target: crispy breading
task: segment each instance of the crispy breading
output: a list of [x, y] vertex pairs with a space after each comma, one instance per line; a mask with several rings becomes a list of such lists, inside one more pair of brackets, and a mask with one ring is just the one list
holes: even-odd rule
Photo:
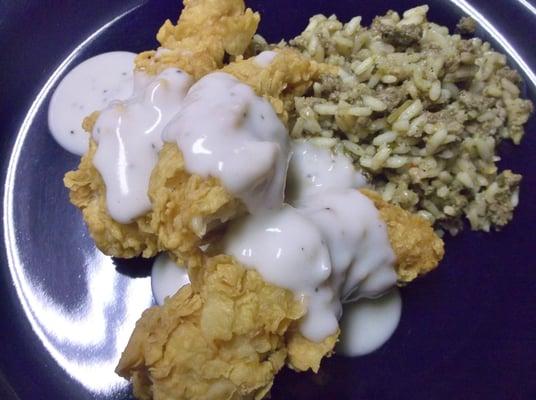
[[329, 357], [333, 354], [334, 348], [339, 338], [340, 331], [338, 331], [332, 335], [329, 336], [320, 343], [314, 342], [307, 339], [300, 333], [296, 326], [294, 326], [287, 334], [286, 340], [288, 356], [287, 365], [291, 368], [297, 371], [306, 371], [310, 369], [314, 372], [317, 373], [320, 367], [321, 362], [324, 357]]
[[166, 143], [159, 154], [159, 159], [153, 171], [150, 182], [149, 193], [153, 209], [151, 213], [151, 228], [157, 235], [162, 247], [174, 253], [175, 257], [183, 261], [197, 251], [202, 239], [211, 226], [217, 225], [243, 214], [246, 212], [245, 206], [225, 189], [215, 177], [203, 178], [191, 174], [186, 171], [182, 154], [175, 143]]
[[284, 366], [286, 355], [284, 335], [292, 322], [298, 320], [303, 314], [303, 308], [290, 291], [267, 284], [256, 271], [245, 269], [231, 257], [222, 255], [206, 258], [197, 278], [201, 289], [196, 293], [189, 284], [166, 301], [163, 306], [151, 308], [143, 313], [115, 371], [122, 376], [132, 379], [135, 395], [141, 399], [261, 399], [270, 390], [274, 375]]
[[[104, 183], [92, 163], [96, 144], [92, 141], [92, 151], [87, 154], [77, 170], [68, 173], [64, 180], [71, 193], [72, 202], [82, 209], [87, 226], [98, 247], [107, 254], [125, 258], [141, 255], [148, 258], [163, 250], [174, 252], [176, 258], [185, 259], [197, 250], [205, 234], [210, 228], [244, 213], [246, 207], [235, 198], [214, 178], [205, 179], [188, 173], [185, 168], [183, 157], [176, 144], [165, 144], [159, 155], [159, 160], [152, 173], [148, 194], [152, 204], [152, 211], [138, 218], [130, 225], [119, 224], [110, 217], [106, 208]], [[142, 53], [137, 60], [137, 68], [154, 74], [170, 66], [180, 67], [191, 73], [197, 78], [221, 66], [224, 52], [238, 56], [246, 49], [259, 21], [259, 15], [245, 8], [242, 0], [215, 1], [211, 0], [186, 1], [177, 26], [166, 21], [158, 34], [158, 39], [164, 48], [157, 56], [155, 52]], [[289, 49], [280, 51], [269, 67], [263, 69], [252, 60], [244, 60], [240, 58], [223, 69], [254, 88], [259, 95], [266, 95], [281, 119], [286, 120], [284, 104], [296, 95], [301, 95], [323, 71], [320, 65]], [[84, 121], [84, 128], [90, 133], [98, 114], [94, 113]], [[190, 52], [194, 50], [204, 54], [199, 57], [187, 56], [181, 51]]]
[[[331, 355], [339, 336], [339, 331], [319, 343], [308, 340], [299, 331], [299, 320], [303, 313], [303, 306], [289, 291], [266, 283], [256, 271], [248, 269], [228, 255], [209, 256], [199, 253], [189, 259], [189, 273], [192, 283], [167, 300], [164, 305], [146, 311], [136, 326], [132, 337], [123, 354], [117, 370], [123, 376], [133, 380], [136, 395], [143, 399], [237, 399], [261, 398], [268, 393], [275, 375], [285, 363], [297, 371], [318, 370], [323, 358]], [[443, 244], [426, 221], [382, 200], [376, 193], [364, 189], [365, 194], [374, 201], [386, 223], [391, 243], [397, 257], [396, 267], [400, 282], [407, 282], [435, 267], [443, 254]]]
[[371, 190], [365, 189], [360, 191], [374, 202], [375, 207], [378, 209], [381, 217], [386, 223], [389, 237], [391, 244], [396, 256], [396, 263], [395, 267], [399, 278], [399, 282], [403, 284], [411, 281], [417, 277], [430, 271], [436, 267], [444, 255], [444, 244], [441, 238], [436, 235], [430, 223], [422, 217], [404, 210], [398, 206], [389, 203], [383, 200], [380, 194]]
[[170, 20], [166, 20], [157, 34], [157, 39], [162, 47], [157, 51], [152, 50], [141, 53], [136, 59], [136, 67], [151, 74], [156, 74], [169, 67], [175, 67], [180, 68], [192, 75], [197, 79], [212, 71], [222, 67], [225, 54], [236, 56], [242, 55], [250, 43], [260, 20], [259, 14], [245, 8], [244, 0], [184, 0], [184, 6], [177, 24], [173, 25]]
[[[192, 284], [184, 287], [161, 306], [148, 309], [139, 320], [117, 368], [117, 373], [133, 381], [135, 395], [142, 399], [260, 399], [270, 391], [275, 374], [286, 364], [299, 371], [311, 369], [316, 372], [323, 358], [331, 355], [339, 335], [338, 331], [320, 343], [309, 341], [299, 332], [298, 323], [304, 312], [303, 304], [294, 298], [293, 293], [265, 282], [256, 271], [246, 268], [227, 255], [205, 256], [198, 249], [204, 235], [214, 226], [244, 213], [245, 206], [225, 190], [217, 179], [201, 177], [187, 173], [182, 155], [176, 144], [165, 143], [151, 177], [149, 192], [153, 210], [127, 225], [117, 223], [107, 214], [104, 182], [91, 162], [97, 145], [91, 139], [89, 151], [82, 159], [78, 170], [68, 173], [64, 179], [73, 203], [80, 208], [97, 246], [106, 253], [120, 257], [151, 256], [164, 249], [172, 251], [175, 257], [188, 261]], [[157, 35], [162, 49], [140, 54], [136, 60], [137, 68], [155, 74], [170, 66], [181, 68], [198, 78], [222, 66], [225, 53], [235, 56], [238, 60], [222, 69], [254, 88], [257, 94], [268, 97], [281, 120], [287, 121], [286, 110], [295, 97], [302, 95], [323, 72], [328, 72], [324, 67], [289, 49], [275, 50], [279, 53], [267, 67], [261, 67], [253, 59], [240, 59], [258, 25], [259, 15], [245, 8], [242, 0], [185, 0], [185, 7], [176, 26], [167, 20]], [[375, 203], [387, 225], [390, 240], [397, 257], [396, 266], [400, 282], [407, 282], [435, 267], [443, 254], [442, 242], [425, 221], [386, 203], [375, 192], [363, 191]], [[94, 114], [83, 123], [89, 132], [98, 114]]]

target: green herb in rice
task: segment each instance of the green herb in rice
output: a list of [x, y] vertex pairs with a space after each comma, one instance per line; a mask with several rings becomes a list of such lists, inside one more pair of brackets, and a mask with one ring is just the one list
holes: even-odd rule
[[[383, 198], [421, 215], [432, 221], [441, 234], [445, 229], [453, 235], [460, 231], [465, 216], [473, 229], [489, 231], [491, 227], [499, 228], [510, 221], [518, 200], [518, 188], [522, 177], [508, 170], [498, 171], [496, 148], [503, 139], [510, 139], [517, 145], [523, 137], [525, 124], [533, 109], [532, 102], [520, 98], [521, 79], [517, 72], [507, 66], [506, 57], [478, 38], [464, 39], [458, 34], [450, 35], [447, 28], [427, 21], [428, 5], [406, 10], [401, 18], [394, 10], [375, 18], [369, 28], [362, 27], [360, 16], [342, 24], [336, 17], [314, 16], [302, 34], [290, 41], [290, 45], [318, 61], [340, 67], [338, 75], [325, 76], [322, 81], [314, 84], [310, 94], [295, 99], [294, 109], [290, 111], [290, 130], [293, 137], [311, 137], [318, 143], [351, 156]], [[474, 21], [464, 19], [458, 28], [465, 32], [474, 30]], [[269, 47], [262, 38], [256, 37], [255, 50], [260, 51]]]

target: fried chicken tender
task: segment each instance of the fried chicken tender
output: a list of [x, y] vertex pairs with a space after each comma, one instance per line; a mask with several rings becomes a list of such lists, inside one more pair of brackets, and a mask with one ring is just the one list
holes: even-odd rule
[[[256, 271], [246, 269], [229, 256], [220, 255], [204, 259], [204, 264], [192, 278], [193, 284], [184, 287], [161, 306], [146, 310], [139, 321], [116, 369], [121, 376], [132, 379], [135, 396], [141, 399], [260, 399], [270, 390], [274, 376], [284, 365], [287, 354], [284, 335], [292, 322], [297, 320], [305, 313], [302, 305], [294, 299], [292, 292], [266, 283]], [[193, 290], [192, 286], [199, 286], [199, 291]]]
[[157, 39], [162, 47], [157, 51], [152, 50], [141, 53], [136, 59], [136, 67], [151, 74], [157, 74], [170, 66], [180, 68], [192, 75], [196, 80], [212, 71], [222, 67], [224, 57], [226, 53], [232, 56], [239, 56], [244, 53], [257, 29], [260, 19], [259, 14], [245, 8], [244, 0], [184, 0], [184, 8], [177, 24], [173, 25], [170, 20], [166, 20], [157, 34]]
[[[156, 234], [162, 247], [171, 252], [180, 260], [184, 260], [197, 251], [206, 233], [213, 227], [246, 213], [246, 209], [242, 202], [232, 196], [215, 177], [203, 178], [187, 173], [181, 152], [175, 143], [166, 143], [160, 152], [158, 161], [152, 173], [149, 190], [149, 195], [152, 205], [152, 214], [151, 227]], [[227, 65], [222, 71], [231, 74], [254, 89], [258, 95], [266, 96], [271, 102], [278, 116], [284, 121], [286, 117], [283, 99], [301, 95], [322, 74], [322, 66], [289, 49], [280, 51], [269, 66], [264, 68], [256, 64], [253, 59], [241, 60]]]
[[[396, 257], [395, 267], [400, 285], [406, 284], [418, 277], [427, 273], [437, 267], [444, 254], [444, 243], [437, 235], [428, 221], [397, 206], [384, 201], [378, 193], [368, 189], [364, 189], [360, 191], [373, 201], [382, 219], [386, 223], [389, 240]], [[296, 328], [287, 335], [288, 364], [292, 368], [299, 371], [305, 371], [309, 369], [317, 372], [324, 357], [331, 354], [338, 338], [338, 333], [327, 338], [321, 343], [312, 342], [303, 337]]]
[[[157, 36], [164, 49], [159, 57], [152, 51], [140, 54], [136, 61], [137, 68], [151, 74], [155, 74], [168, 67], [173, 66], [182, 68], [197, 78], [220, 67], [223, 63], [224, 53], [239, 55], [246, 50], [257, 27], [260, 17], [249, 9], [245, 10], [244, 0], [186, 0], [177, 25], [173, 26], [169, 20], [164, 23]], [[70, 201], [81, 210], [88, 229], [98, 248], [106, 254], [117, 257], [128, 258], [137, 256], [150, 257], [165, 249], [156, 234], [154, 226], [158, 226], [161, 217], [178, 206], [168, 205], [161, 209], [161, 213], [153, 217], [152, 213], [141, 216], [129, 224], [121, 224], [111, 218], [106, 207], [106, 189], [102, 179], [92, 162], [97, 146], [91, 138], [89, 150], [82, 158], [77, 170], [71, 171], [65, 175], [64, 184], [70, 191]], [[206, 192], [201, 187], [195, 200], [200, 202], [189, 214], [195, 213], [200, 208], [206, 212], [218, 204], [217, 195], [222, 192], [221, 188], [210, 189]], [[84, 120], [83, 127], [87, 132], [91, 132], [98, 115], [96, 111]], [[198, 181], [195, 177], [185, 183], [187, 188], [199, 188]], [[180, 245], [171, 240], [171, 244], [180, 249]], [[208, 203], [201, 200], [208, 195]], [[217, 215], [226, 213], [224, 208]], [[198, 233], [202, 231], [193, 229]], [[230, 200], [230, 204], [236, 203]]]
[[436, 235], [431, 225], [428, 221], [421, 217], [404, 210], [398, 206], [391, 204], [383, 200], [380, 194], [371, 190], [365, 189], [360, 191], [374, 202], [375, 207], [379, 210], [380, 216], [386, 223], [390, 242], [396, 256], [396, 263], [395, 268], [397, 272], [399, 281], [402, 284], [407, 283], [435, 268], [444, 255], [444, 244], [441, 238]]
[[128, 224], [121, 224], [112, 219], [108, 213], [106, 203], [105, 185], [100, 174], [93, 165], [92, 160], [97, 149], [97, 144], [91, 138], [88, 152], [83, 156], [77, 170], [68, 172], [64, 178], [64, 184], [70, 191], [70, 202], [81, 210], [91, 236], [100, 250], [105, 254], [117, 257], [130, 258], [141, 254], [145, 257], [155, 256], [160, 250], [157, 242], [157, 238], [152, 229], [150, 215], [145, 215]]
[[[104, 184], [101, 178], [87, 181], [87, 177], [100, 177], [91, 162], [93, 154], [87, 154], [86, 161], [80, 165], [78, 170], [68, 173], [64, 180], [67, 187], [71, 189], [72, 203], [80, 207], [86, 207], [85, 203], [96, 203], [91, 212], [84, 212], [84, 218], [97, 245], [103, 252], [119, 257], [131, 257], [141, 254], [146, 257], [154, 256], [159, 250], [167, 250], [173, 252], [177, 258], [184, 260], [194, 253], [202, 242], [202, 238], [210, 228], [241, 215], [246, 212], [245, 206], [228, 192], [216, 178], [203, 178], [191, 174], [186, 171], [182, 154], [175, 143], [166, 143], [159, 154], [159, 159], [152, 173], [148, 192], [152, 205], [152, 212], [139, 218], [127, 227], [114, 221], [108, 214], [106, 209]], [[321, 65], [301, 55], [295, 50], [285, 49], [280, 51], [269, 66], [264, 68], [255, 63], [254, 59], [242, 60], [229, 64], [222, 71], [229, 73], [250, 86], [260, 95], [267, 96], [281, 120], [286, 121], [285, 102], [294, 97], [302, 95], [324, 71]], [[91, 131], [96, 115], [84, 123], [86, 128]], [[135, 227], [143, 225], [143, 237], [135, 232]], [[104, 231], [107, 226], [113, 227], [115, 236]], [[78, 190], [80, 194], [74, 194], [72, 190]], [[125, 244], [129, 244], [130, 248], [125, 248]], [[97, 145], [91, 140], [93, 146]]]
[[[285, 364], [298, 371], [312, 370], [317, 373], [322, 359], [331, 355], [339, 335], [339, 331], [319, 343], [308, 340], [299, 331], [298, 321], [304, 314], [303, 304], [289, 291], [266, 283], [256, 271], [248, 269], [232, 257], [223, 255], [213, 256], [199, 254], [189, 259], [189, 273], [192, 283], [167, 300], [163, 306], [154, 307], [145, 312], [138, 322], [116, 370], [122, 376], [133, 381], [136, 396], [142, 399], [260, 399], [268, 393], [275, 375]], [[396, 255], [396, 268], [400, 282], [407, 282], [436, 267], [443, 254], [443, 244], [426, 221], [384, 201], [372, 191], [364, 190], [365, 194], [375, 202], [387, 226], [389, 238]]]
[[205, 178], [187, 172], [182, 154], [175, 143], [165, 143], [159, 154], [159, 159], [153, 171], [150, 182], [149, 193], [153, 209], [151, 213], [151, 230], [155, 232], [162, 247], [170, 251], [180, 262], [184, 262], [189, 256], [198, 251], [198, 247], [202, 244], [202, 239], [210, 228], [246, 213], [246, 209], [242, 202], [231, 195], [221, 184], [218, 179], [213, 177]]

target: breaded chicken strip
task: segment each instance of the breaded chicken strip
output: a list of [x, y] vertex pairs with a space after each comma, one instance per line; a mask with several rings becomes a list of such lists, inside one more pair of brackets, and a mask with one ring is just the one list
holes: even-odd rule
[[[211, 256], [198, 255], [190, 259], [189, 272], [192, 283], [167, 300], [163, 306], [154, 307], [146, 311], [139, 321], [117, 367], [117, 373], [133, 382], [135, 395], [143, 399], [259, 399], [268, 393], [275, 375], [286, 362], [294, 370], [303, 371], [310, 369], [317, 372], [323, 358], [332, 354], [340, 332], [337, 332], [318, 344], [307, 339], [298, 331], [298, 322], [304, 311], [303, 306], [290, 291], [266, 283], [256, 271], [248, 269], [229, 256]], [[365, 193], [380, 204], [380, 214], [387, 224], [390, 240], [396, 255], [396, 269], [401, 282], [406, 282], [436, 267], [443, 254], [442, 240], [436, 236], [429, 224], [397, 206], [392, 206], [378, 200], [373, 192]], [[405, 240], [403, 233], [412, 235], [408, 243], [400, 243]]]
[[395, 266], [400, 284], [408, 283], [417, 277], [430, 271], [436, 267], [444, 255], [444, 243], [434, 232], [430, 223], [423, 218], [402, 209], [383, 200], [380, 194], [368, 189], [362, 189], [361, 192], [374, 202], [375, 207], [378, 209], [381, 217], [386, 223], [390, 242], [396, 256], [396, 266]]
[[141, 53], [136, 59], [136, 68], [154, 75], [170, 67], [180, 68], [192, 75], [196, 80], [210, 72], [222, 67], [225, 54], [233, 56], [239, 56], [243, 54], [256, 31], [260, 20], [260, 15], [250, 9], [245, 9], [244, 0], [184, 0], [184, 8], [176, 25], [167, 19], [159, 30], [156, 37], [161, 46], [157, 51], [152, 50]]
[[144, 312], [136, 327], [116, 370], [121, 376], [132, 379], [135, 396], [141, 399], [261, 399], [271, 388], [274, 375], [284, 366], [287, 354], [284, 335], [291, 323], [299, 319], [304, 313], [302, 305], [295, 300], [292, 292], [266, 283], [256, 271], [246, 269], [229, 256], [220, 255], [206, 259], [195, 278], [199, 291], [195, 291], [188, 285], [166, 301], [163, 306], [150, 308]]
[[96, 142], [90, 139], [89, 150], [82, 158], [77, 170], [68, 172], [64, 178], [64, 184], [70, 191], [70, 202], [81, 210], [90, 234], [99, 249], [105, 254], [117, 257], [126, 258], [136, 257], [141, 254], [145, 257], [152, 257], [160, 251], [158, 244], [157, 237], [151, 227], [151, 218], [149, 214], [138, 218], [130, 224], [121, 224], [112, 219], [108, 212], [106, 202], [106, 187], [100, 174], [93, 165], [92, 160], [97, 149]]
[[[159, 250], [169, 250], [181, 259], [187, 258], [200, 244], [204, 235], [212, 227], [247, 212], [244, 205], [227, 191], [216, 178], [205, 179], [191, 174], [186, 171], [182, 155], [175, 143], [166, 143], [159, 155], [159, 160], [152, 173], [148, 194], [153, 208], [152, 212], [127, 225], [116, 222], [108, 214], [106, 209], [104, 184], [91, 162], [93, 154], [88, 154], [78, 170], [67, 174], [64, 181], [67, 187], [80, 192], [80, 194], [71, 193], [72, 202], [82, 209], [88, 227], [99, 248], [105, 253], [119, 257], [132, 257], [141, 254], [146, 257], [153, 256]], [[254, 59], [240, 60], [227, 66], [222, 70], [249, 84], [260, 95], [267, 96], [279, 117], [285, 122], [286, 116], [284, 103], [295, 96], [300, 96], [325, 70], [321, 65], [304, 57], [294, 50], [286, 49], [278, 52], [271, 64], [266, 67], [259, 66]], [[85, 127], [90, 132], [97, 115], [94, 115], [85, 122]], [[143, 225], [144, 235], [139, 242], [140, 235], [135, 234], [136, 227]], [[113, 229], [112, 233], [104, 231], [108, 225]], [[92, 141], [91, 148], [97, 145]], [[93, 206], [88, 208], [87, 203]]]
[[[395, 268], [400, 286], [408, 283], [419, 276], [427, 273], [437, 267], [444, 254], [444, 244], [441, 238], [436, 235], [431, 225], [428, 221], [397, 206], [384, 201], [378, 193], [368, 189], [359, 190], [373, 201], [382, 219], [386, 223], [389, 240], [396, 257]], [[298, 330], [294, 328], [287, 337], [287, 342], [289, 361], [289, 366], [294, 369], [300, 371], [311, 369], [316, 373], [319, 369], [322, 358], [331, 353], [338, 338], [338, 334], [329, 337], [320, 344], [309, 341], [300, 334]]]
[[[182, 154], [175, 143], [166, 143], [160, 152], [158, 162], [153, 171], [150, 182], [149, 195], [152, 205], [151, 229], [157, 233], [160, 246], [173, 253], [178, 258], [183, 260], [196, 251], [204, 236], [211, 228], [245, 213], [246, 207], [228, 192], [216, 178], [205, 179], [191, 174], [186, 171]], [[236, 61], [221, 70], [233, 75], [243, 82], [248, 84], [260, 95], [266, 96], [271, 102], [278, 116], [284, 121], [286, 116], [283, 105], [283, 99], [300, 95], [322, 74], [322, 67], [291, 49], [280, 51], [269, 66], [264, 68], [256, 64], [253, 59]]]
[[159, 159], [153, 171], [150, 182], [149, 191], [152, 207], [150, 226], [152, 232], [155, 232], [162, 247], [171, 252], [179, 262], [183, 262], [190, 256], [197, 251], [207, 233], [211, 228], [236, 217], [246, 213], [246, 209], [242, 202], [230, 194], [221, 184], [217, 178], [204, 178], [187, 172], [182, 154], [175, 143], [165, 143], [159, 154]]
[[[137, 68], [153, 74], [171, 66], [179, 67], [198, 77], [218, 68], [223, 64], [224, 52], [236, 55], [242, 54], [249, 44], [259, 22], [259, 15], [245, 8], [243, 0], [187, 0], [176, 27], [167, 20], [159, 31], [157, 38], [165, 50], [161, 51], [162, 56], [156, 56], [154, 51], [142, 53], [136, 61]], [[160, 245], [152, 227], [155, 223], [150, 213], [137, 218], [131, 224], [121, 224], [111, 218], [106, 207], [106, 190], [104, 182], [92, 162], [97, 145], [91, 138], [89, 150], [83, 157], [77, 170], [68, 172], [64, 179], [64, 184], [70, 191], [71, 202], [81, 210], [89, 231], [98, 248], [106, 254], [117, 257], [128, 258], [139, 256], [150, 257], [165, 249]], [[84, 121], [83, 128], [90, 133], [98, 116], [96, 111]]]

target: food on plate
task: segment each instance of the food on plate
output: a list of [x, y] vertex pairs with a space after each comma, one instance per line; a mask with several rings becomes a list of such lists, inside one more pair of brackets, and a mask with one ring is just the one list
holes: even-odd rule
[[106, 202], [106, 187], [102, 178], [92, 161], [97, 149], [96, 143], [90, 139], [89, 151], [82, 156], [78, 169], [67, 173], [64, 179], [65, 186], [70, 190], [70, 201], [81, 210], [90, 234], [98, 248], [107, 255], [124, 258], [129, 258], [141, 255], [149, 257], [157, 254], [159, 250], [157, 238], [150, 226], [150, 215], [144, 215], [137, 218], [134, 222], [123, 224], [116, 221], [109, 215]]
[[214, 240], [206, 251], [189, 258], [188, 267], [191, 284], [184, 286], [161, 305], [147, 310], [139, 321], [118, 365], [117, 373], [133, 381], [135, 395], [141, 398], [260, 398], [268, 393], [276, 373], [286, 364], [298, 371], [318, 371], [322, 358], [331, 355], [340, 333], [337, 322], [342, 310], [342, 302], [380, 295], [397, 283], [406, 283], [436, 267], [443, 255], [443, 243], [426, 220], [385, 202], [371, 190], [360, 189], [364, 183], [346, 157], [337, 156], [330, 150], [305, 143], [296, 143], [291, 167], [293, 192], [292, 201], [295, 205], [244, 216], [232, 222], [220, 240]]
[[[175, 27], [167, 20], [156, 37], [161, 44], [160, 55], [153, 51], [140, 54], [136, 62], [137, 68], [141, 73], [149, 76], [142, 76], [139, 85], [142, 90], [145, 86], [143, 81], [151, 76], [165, 71], [169, 67], [182, 69], [195, 77], [199, 77], [222, 66], [225, 52], [238, 56], [246, 49], [259, 21], [259, 15], [245, 8], [242, 0], [202, 1], [186, 1], [179, 21]], [[69, 190], [72, 203], [81, 209], [90, 233], [97, 246], [105, 253], [113, 256], [127, 258], [138, 256], [150, 257], [155, 255], [162, 249], [157, 236], [151, 226], [152, 218], [150, 211], [120, 222], [110, 216], [106, 200], [106, 188], [101, 175], [96, 169], [93, 160], [98, 147], [93, 137], [90, 141], [89, 150], [82, 158], [79, 168], [66, 174], [64, 181]], [[98, 110], [84, 121], [84, 129], [91, 133], [100, 116]], [[142, 198], [141, 202], [146, 205], [148, 201], [146, 192], [136, 196]], [[159, 134], [164, 124], [160, 124], [154, 133]], [[159, 104], [147, 104], [148, 108], [158, 108]], [[154, 163], [154, 157], [149, 154], [148, 158]], [[156, 121], [159, 116], [151, 116]], [[160, 90], [166, 92], [165, 87]]]
[[[296, 94], [303, 93], [320, 73], [320, 67], [292, 50], [283, 50], [271, 55], [272, 59], [266, 66], [259, 65], [255, 59], [240, 60], [230, 64], [221, 70], [222, 74], [210, 74], [201, 79], [191, 90], [190, 97], [194, 98], [166, 129], [167, 138], [153, 171], [149, 191], [152, 204], [152, 226], [162, 247], [183, 259], [197, 250], [207, 232], [225, 222], [245, 213], [262, 207], [273, 208], [282, 205], [286, 173], [290, 153], [287, 130], [274, 111], [285, 121], [284, 102]], [[204, 156], [180, 149], [192, 149], [197, 140], [203, 140], [204, 151], [219, 163], [209, 166]], [[188, 138], [183, 133], [191, 130], [202, 129], [203, 139], [198, 138], [195, 134]], [[213, 91], [215, 82], [227, 86], [218, 92]], [[252, 134], [264, 142], [252, 146]], [[202, 128], [191, 128], [201, 121], [207, 121]], [[250, 130], [238, 137], [234, 132]], [[234, 149], [240, 149], [240, 154], [234, 158]], [[265, 96], [269, 102], [260, 99], [259, 95]], [[219, 170], [225, 162], [227, 170]], [[234, 102], [240, 95], [244, 100]], [[268, 141], [272, 141], [274, 145], [267, 147]], [[278, 154], [277, 158], [272, 160], [273, 154]]]
[[[362, 26], [360, 16], [343, 23], [335, 16], [314, 15], [305, 30], [288, 44], [319, 62], [339, 68], [338, 75], [325, 75], [306, 96], [298, 97], [289, 111], [291, 137], [309, 137], [353, 157], [355, 164], [367, 174], [374, 189], [381, 193], [383, 199], [423, 216], [432, 222], [439, 233], [447, 231], [454, 235], [461, 230], [463, 220], [467, 218], [472, 229], [488, 231], [492, 228], [499, 229], [510, 221], [518, 201], [518, 188], [522, 177], [509, 170], [499, 171], [497, 147], [505, 138], [519, 145], [524, 133], [523, 127], [533, 110], [532, 102], [521, 97], [521, 76], [507, 64], [506, 57], [491, 48], [490, 44], [478, 38], [465, 38], [457, 34], [450, 34], [447, 28], [427, 20], [428, 6], [420, 6], [399, 14], [393, 10], [374, 19], [370, 27]], [[260, 51], [275, 48], [256, 36], [253, 50]], [[474, 29], [474, 20], [464, 19], [461, 24], [462, 32]]]
[[[91, 115], [85, 122], [86, 129], [92, 133], [89, 152], [83, 158], [78, 170], [67, 174], [65, 178], [66, 186], [71, 189], [71, 201], [81, 208], [93, 238], [103, 252], [119, 257], [152, 256], [162, 250], [170, 250], [182, 259], [197, 249], [207, 231], [232, 218], [256, 207], [277, 207], [282, 204], [284, 184], [289, 155], [287, 130], [275, 114], [274, 109], [286, 121], [284, 103], [289, 103], [294, 95], [302, 95], [322, 70], [316, 63], [290, 49], [264, 54], [248, 60], [239, 60], [226, 66], [219, 74], [210, 73], [193, 85], [194, 78], [203, 74], [194, 72], [192, 76], [181, 68], [183, 44], [185, 32], [195, 35], [189, 24], [193, 12], [187, 7], [181, 16], [171, 40], [161, 39], [161, 43], [175, 49], [160, 62], [158, 54], [151, 58], [153, 68], [137, 66], [142, 70], [136, 78], [133, 98], [124, 102], [114, 102], [106, 109]], [[249, 154], [258, 166], [249, 170], [252, 174], [236, 174]], [[218, 24], [236, 26], [224, 18], [213, 21], [214, 34], [233, 37], [223, 33]], [[204, 152], [218, 151], [218, 162], [206, 163], [209, 158], [199, 152], [201, 142]], [[250, 83], [257, 94], [266, 96], [266, 100], [258, 96], [245, 83]], [[160, 29], [171, 35], [168, 23]], [[240, 149], [240, 157], [233, 157], [234, 149]], [[160, 72], [154, 77], [142, 71]], [[183, 18], [187, 21], [187, 28], [181, 29]], [[192, 129], [193, 136], [183, 133], [186, 129]], [[207, 120], [205, 126], [193, 126]], [[227, 74], [239, 77], [240, 82]], [[99, 148], [100, 141], [106, 142]]]
[[202, 269], [205, 282], [197, 293], [190, 285], [185, 286], [161, 306], [148, 309], [139, 321], [116, 370], [120, 375], [132, 380], [135, 397], [142, 399], [159, 398], [163, 399], [182, 398], [201, 399], [248, 398], [261, 397], [269, 391], [274, 375], [283, 367], [286, 357], [284, 335], [292, 321], [297, 320], [303, 313], [303, 309], [294, 299], [292, 293], [264, 282], [258, 273], [244, 268], [229, 256], [218, 256], [207, 260]]
[[[325, 293], [319, 296], [321, 304], [307, 310], [306, 302], [292, 291], [270, 283], [256, 270], [239, 262], [236, 257], [225, 255], [208, 256], [202, 255], [190, 261], [190, 276], [192, 283], [183, 287], [162, 305], [148, 309], [139, 321], [118, 365], [117, 373], [133, 381], [135, 395], [142, 399], [159, 398], [163, 399], [184, 398], [200, 399], [209, 398], [260, 398], [267, 394], [272, 386], [274, 375], [286, 364], [299, 371], [311, 369], [317, 373], [323, 357], [331, 355], [340, 332], [335, 321], [332, 332], [324, 330], [329, 324], [324, 309]], [[443, 243], [434, 233], [429, 223], [396, 206], [388, 206], [379, 198], [381, 220], [385, 222], [394, 254], [394, 280], [390, 281], [388, 271], [381, 271], [387, 260], [379, 260], [372, 274], [380, 272], [381, 279], [371, 285], [369, 276], [354, 278], [354, 284], [362, 291], [393, 284], [397, 279], [406, 282], [436, 267], [443, 254]], [[284, 210], [269, 218], [266, 226], [291, 229], [303, 228], [293, 210]], [[301, 270], [315, 268], [311, 261], [324, 256], [315, 252], [316, 246], [307, 247], [308, 239], [301, 242], [307, 253], [301, 256], [303, 266], [294, 265], [299, 272], [294, 282], [308, 280], [308, 273]], [[238, 232], [234, 245], [224, 247], [228, 251], [235, 245], [239, 247], [257, 231], [253, 218], [262, 221], [264, 217], [245, 217], [246, 232]], [[306, 334], [322, 334], [316, 341], [307, 338], [299, 329], [308, 313], [317, 313], [313, 326], [307, 326]], [[358, 254], [363, 258], [353, 267], [357, 273], [368, 258], [377, 254], [378, 248], [374, 246], [368, 255]], [[271, 247], [274, 240], [262, 240], [263, 235], [257, 245]], [[372, 208], [372, 202], [362, 195], [363, 202]], [[269, 273], [281, 276], [281, 270], [273, 269]], [[283, 236], [286, 243], [292, 242], [292, 236]], [[406, 240], [402, 232], [410, 233], [412, 239]], [[380, 197], [369, 191], [365, 191], [369, 197]], [[288, 224], [277, 219], [290, 218]], [[373, 227], [364, 229], [372, 235]], [[352, 278], [347, 276], [341, 279], [347, 282]], [[314, 238], [310, 243], [321, 245]], [[340, 276], [346, 275], [346, 271], [339, 271]], [[350, 295], [355, 288], [349, 288]], [[320, 292], [327, 289], [321, 286]], [[342, 288], [336, 292], [341, 295]]]
[[[458, 233], [466, 216], [473, 229], [499, 228], [511, 220], [521, 177], [508, 170], [498, 172], [496, 147], [503, 138], [519, 142], [533, 103], [520, 97], [520, 78], [501, 55], [478, 39], [465, 39], [426, 19], [427, 5], [375, 18], [370, 28], [362, 27], [358, 16], [343, 24], [335, 17], [313, 16], [307, 28], [295, 39], [272, 46], [255, 33], [261, 17], [238, 0], [187, 0], [176, 26], [167, 19], [156, 36], [161, 47], [136, 55], [132, 77], [111, 61], [132, 59], [132, 53], [103, 55], [85, 66], [113, 65], [113, 71], [132, 80], [132, 94], [128, 99], [121, 80], [121, 97], [87, 116], [82, 124], [90, 139], [77, 170], [67, 173], [64, 180], [72, 203], [80, 209], [96, 246], [106, 254], [122, 258], [162, 256], [153, 272], [153, 291], [158, 304], [142, 313], [115, 371], [133, 383], [134, 395], [141, 399], [261, 399], [269, 394], [275, 376], [285, 365], [297, 371], [318, 371], [323, 359], [332, 355], [342, 336], [343, 304], [378, 298], [436, 268], [444, 254], [443, 232]], [[400, 315], [400, 300], [393, 296], [396, 312], [376, 314], [394, 330]], [[474, 21], [467, 19], [458, 24], [463, 34], [474, 30]], [[101, 104], [106, 89], [88, 104]], [[77, 135], [76, 150], [84, 149], [84, 141]], [[369, 351], [383, 343], [377, 339]], [[182, 265], [174, 271], [172, 261]]]

